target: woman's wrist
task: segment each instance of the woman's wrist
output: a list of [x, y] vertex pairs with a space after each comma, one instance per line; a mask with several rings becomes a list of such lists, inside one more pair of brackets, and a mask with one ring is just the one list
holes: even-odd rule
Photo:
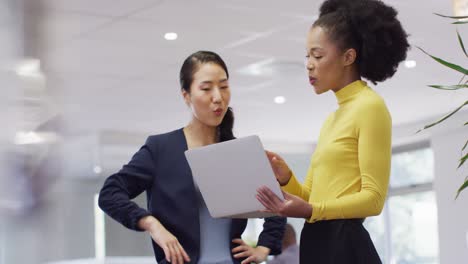
[[282, 186], [282, 187], [287, 185], [291, 179], [292, 177], [292, 172], [293, 171], [289, 170], [289, 177], [285, 180], [287, 181], [281, 182], [279, 182], [280, 186]]
[[269, 255], [271, 250], [267, 247], [263, 246], [258, 246], [257, 245], [256, 250], [260, 251], [260, 253], [262, 253], [266, 258]]
[[146, 216], [142, 218], [138, 221], [138, 225], [141, 229], [151, 233], [156, 232], [162, 228], [162, 226], [157, 219], [150, 215], [151, 216]]
[[309, 203], [307, 203], [307, 208], [306, 206], [304, 218], [306, 219], [310, 219], [312, 217], [313, 209], [312, 205]]

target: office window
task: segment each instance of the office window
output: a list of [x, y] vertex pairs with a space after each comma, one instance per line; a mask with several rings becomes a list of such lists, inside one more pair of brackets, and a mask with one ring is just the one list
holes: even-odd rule
[[384, 263], [391, 264], [433, 264], [438, 263], [437, 209], [434, 192], [432, 186], [434, 176], [433, 155], [432, 151], [429, 147], [425, 148], [404, 151], [393, 154], [389, 193], [387, 202], [383, 212], [380, 216], [368, 218], [365, 224]]

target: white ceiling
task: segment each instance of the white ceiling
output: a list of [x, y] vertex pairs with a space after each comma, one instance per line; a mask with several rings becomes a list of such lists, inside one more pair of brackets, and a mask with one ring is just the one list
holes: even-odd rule
[[[183, 103], [178, 82], [178, 71], [186, 56], [200, 49], [217, 51], [225, 60], [231, 73], [232, 103], [236, 116], [235, 130], [238, 136], [258, 134], [266, 141], [282, 141], [311, 142], [316, 140], [321, 125], [327, 114], [337, 108], [333, 93], [317, 96], [309, 84], [303, 64], [305, 34], [316, 17], [320, 1], [305, 1], [239, 0], [233, 1], [189, 0], [42, 0], [44, 16], [35, 18], [40, 22], [40, 31], [29, 39], [39, 40], [43, 68], [47, 77], [47, 89], [56, 96], [55, 103], [59, 105], [69, 131], [92, 132], [111, 131], [149, 134], [172, 130], [184, 126], [191, 114]], [[428, 88], [426, 84], [456, 84], [461, 76], [439, 65], [413, 47], [407, 58], [417, 62], [417, 67], [412, 69], [401, 67], [393, 79], [374, 87], [385, 98], [395, 126], [446, 113], [466, 100], [466, 93], [454, 91], [441, 91]], [[410, 37], [411, 44], [420, 46], [430, 52], [460, 64], [466, 61], [459, 49], [454, 26], [448, 20], [436, 16], [431, 13], [452, 14], [451, 0], [430, 0], [386, 0], [399, 10], [399, 16]], [[263, 76], [250, 76], [242, 73], [250, 64], [266, 62]], [[178, 32], [179, 38], [174, 41], [166, 41], [163, 36], [167, 32]], [[286, 96], [286, 104], [276, 105], [272, 99], [279, 95]], [[27, 16], [39, 16], [35, 7], [27, 10]], [[468, 36], [467, 27], [458, 27], [462, 35]]]

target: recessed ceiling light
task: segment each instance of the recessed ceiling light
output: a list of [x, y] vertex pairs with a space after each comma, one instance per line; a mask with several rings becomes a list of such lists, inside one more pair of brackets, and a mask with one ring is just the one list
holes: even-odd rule
[[164, 36], [166, 40], [176, 40], [178, 37], [177, 33], [171, 32], [169, 32], [164, 35]]
[[274, 102], [278, 104], [284, 104], [286, 100], [284, 96], [278, 96], [274, 98]]
[[40, 61], [37, 59], [26, 59], [19, 62], [15, 69], [16, 73], [20, 76], [31, 77], [35, 77], [40, 75]]
[[99, 166], [95, 166], [93, 169], [93, 170], [96, 174], [100, 174], [102, 172], [102, 168]]
[[416, 67], [416, 61], [412, 60], [406, 60], [404, 63], [405, 67], [409, 68], [413, 68]]
[[15, 136], [14, 143], [18, 145], [37, 144], [42, 143], [44, 140], [40, 135], [35, 132], [31, 131], [27, 132], [28, 131], [18, 131]]

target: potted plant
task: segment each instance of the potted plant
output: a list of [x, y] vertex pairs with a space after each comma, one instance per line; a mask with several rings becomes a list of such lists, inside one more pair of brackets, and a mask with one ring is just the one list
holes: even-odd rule
[[[451, 91], [453, 90], [468, 89], [468, 78], [466, 81], [465, 78], [468, 74], [468, 69], [456, 64], [452, 63], [430, 54], [421, 48], [417, 47], [419, 49], [427, 55], [439, 63], [449, 68], [462, 74], [462, 76], [458, 84], [450, 85], [427, 85], [432, 88]], [[468, 100], [448, 114], [444, 116], [438, 120], [432, 123], [425, 126], [417, 132], [430, 128], [443, 122], [452, 116], [459, 111], [468, 104]], [[447, 16], [439, 14], [435, 14], [441, 17], [448, 18], [456, 20], [456, 21], [452, 23], [457, 25], [462, 24], [468, 24], [468, 16]], [[464, 165], [464, 164], [468, 158], [468, 151], [464, 152], [467, 148], [468, 144], [468, 138], [461, 149], [461, 159], [460, 157], [458, 168]], [[456, 198], [460, 195], [460, 193], [468, 187], [468, 174], [464, 180], [464, 181], [457, 191]], [[457, 30], [456, 32], [461, 49], [465, 56], [468, 58], [468, 54], [466, 51], [462, 38]], [[465, 126], [468, 125], [468, 119], [463, 125]]]

